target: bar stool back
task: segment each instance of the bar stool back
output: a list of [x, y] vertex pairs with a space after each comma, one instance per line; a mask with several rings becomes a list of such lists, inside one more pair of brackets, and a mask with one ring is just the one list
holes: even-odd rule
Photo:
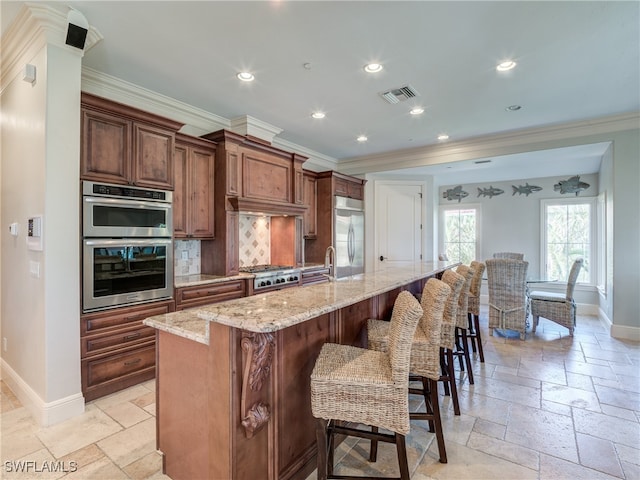
[[[311, 375], [311, 404], [313, 416], [318, 419], [316, 431], [318, 453], [317, 457], [318, 467], [317, 479], [322, 480], [333, 478], [333, 453], [334, 437], [335, 433], [387, 442], [396, 444], [401, 479], [410, 479], [406, 454], [405, 435], [410, 432], [408, 397], [407, 393], [412, 339], [423, 311], [417, 300], [408, 291], [403, 291], [398, 296], [394, 304], [389, 330], [388, 351], [383, 352], [330, 343], [323, 345]], [[394, 433], [387, 434], [338, 425], [337, 420], [383, 428]]]
[[461, 376], [465, 369], [464, 363], [466, 363], [468, 380], [470, 384], [474, 384], [473, 374], [471, 364], [468, 346], [467, 334], [468, 322], [468, 299], [472, 278], [474, 274], [474, 270], [470, 267], [465, 265], [459, 265], [456, 270], [458, 274], [462, 275], [465, 279], [460, 295], [458, 305], [456, 327], [456, 351], [453, 353], [458, 357], [460, 364]]
[[473, 352], [478, 352], [480, 360], [483, 364], [484, 360], [481, 333], [479, 325], [480, 303], [480, 294], [482, 281], [485, 268], [485, 263], [473, 260], [469, 266], [474, 270], [474, 274], [472, 278], [468, 300], [468, 320], [469, 328], [467, 336], [470, 340]]
[[[410, 413], [410, 419], [429, 420], [430, 431], [435, 433], [439, 449], [441, 463], [447, 462], [438, 401], [437, 382], [440, 378], [440, 344], [441, 328], [445, 306], [451, 290], [445, 282], [432, 278], [426, 283], [421, 296], [421, 303], [423, 314], [414, 335], [411, 348], [410, 371], [410, 380], [421, 381], [421, 388], [409, 388], [409, 393], [422, 395], [424, 399], [426, 412], [418, 412]], [[388, 331], [389, 322], [371, 319], [368, 322], [368, 347], [380, 351], [386, 351], [388, 347]], [[370, 460], [375, 461], [377, 449], [377, 443], [372, 441]]]

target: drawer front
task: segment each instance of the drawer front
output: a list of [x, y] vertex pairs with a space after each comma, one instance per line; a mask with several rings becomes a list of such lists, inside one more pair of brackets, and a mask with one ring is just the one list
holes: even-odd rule
[[245, 296], [246, 281], [242, 280], [228, 282], [217, 284], [213, 284], [196, 287], [189, 287], [181, 288], [176, 290], [176, 306], [178, 309], [183, 308], [219, 302], [221, 301], [239, 298]]
[[302, 273], [302, 284], [304, 285], [326, 281], [328, 281], [329, 268], [323, 268], [318, 270], [304, 271]]
[[155, 342], [148, 345], [128, 350], [112, 355], [107, 355], [95, 359], [83, 361], [85, 380], [84, 389], [93, 386], [150, 368], [155, 366]]
[[81, 348], [81, 353], [82, 357], [89, 355], [93, 355], [118, 348], [133, 345], [153, 339], [155, 335], [155, 329], [144, 325], [139, 321], [131, 328], [123, 329], [117, 332], [82, 337]]
[[108, 331], [119, 327], [131, 325], [135, 322], [140, 322], [146, 318], [152, 316], [167, 313], [173, 311], [173, 301], [156, 304], [149, 304], [123, 309], [116, 309], [84, 315], [81, 318], [81, 336], [102, 331]]

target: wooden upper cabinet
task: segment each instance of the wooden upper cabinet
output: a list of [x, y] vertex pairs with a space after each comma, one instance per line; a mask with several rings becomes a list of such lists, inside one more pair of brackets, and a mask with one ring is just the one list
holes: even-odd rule
[[119, 184], [128, 183], [131, 175], [132, 132], [132, 122], [123, 117], [99, 111], [82, 108], [82, 139], [81, 170], [80, 175], [82, 179], [102, 181]]
[[175, 134], [159, 127], [134, 123], [134, 136], [135, 148], [132, 180], [135, 185], [144, 187], [173, 190], [174, 186], [174, 162], [173, 164]]
[[341, 178], [334, 175], [333, 186], [334, 195], [343, 196], [355, 199], [364, 200], [364, 186], [361, 180], [353, 178]]
[[303, 216], [304, 224], [304, 238], [315, 238], [317, 231], [317, 183], [315, 173], [304, 171], [303, 180], [303, 204], [308, 208]]
[[135, 185], [142, 187], [174, 190], [174, 159], [175, 133], [183, 124], [93, 95], [82, 92], [81, 101], [81, 160], [80, 179], [110, 183]]
[[176, 143], [174, 159], [175, 167], [175, 186], [173, 198], [173, 209], [174, 237], [179, 238], [187, 238], [210, 239], [214, 238], [214, 184], [215, 144], [208, 141], [176, 133]]

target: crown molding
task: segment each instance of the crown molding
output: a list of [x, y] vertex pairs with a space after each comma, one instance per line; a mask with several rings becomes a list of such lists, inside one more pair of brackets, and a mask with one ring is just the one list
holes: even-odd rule
[[180, 122], [188, 126], [179, 131], [198, 136], [222, 129], [229, 129], [231, 125], [230, 120], [137, 85], [87, 67], [83, 67], [81, 87], [83, 91], [163, 116]]
[[103, 38], [98, 30], [90, 25], [84, 50], [66, 45], [67, 19], [66, 14], [52, 7], [38, 3], [31, 3], [27, 2], [22, 8], [11, 25], [1, 39], [2, 52], [0, 85], [2, 89], [23, 70], [24, 64], [29, 62], [45, 45], [50, 44], [66, 49], [71, 52], [82, 57], [85, 51], [92, 47]]
[[[195, 136], [201, 136], [222, 129], [233, 130], [233, 121], [236, 127], [244, 122], [253, 127], [264, 129], [267, 134], [278, 135], [282, 130], [258, 119], [248, 116], [240, 117], [230, 120], [131, 83], [103, 73], [87, 67], [82, 68], [82, 90], [86, 92], [176, 120], [184, 124], [180, 132]], [[337, 166], [337, 160], [307, 148], [279, 138], [273, 138], [272, 144], [280, 148], [298, 153], [308, 158], [304, 165], [306, 169], [319, 171], [324, 170], [335, 170]], [[249, 135], [263, 138], [254, 132]], [[244, 135], [247, 133], [239, 131], [235, 132]]]
[[272, 144], [274, 137], [284, 131], [280, 128], [248, 115], [241, 116], [231, 119], [230, 124], [230, 130], [238, 134], [252, 136], [265, 140]]
[[271, 144], [285, 150], [295, 152], [307, 158], [307, 159], [303, 165], [305, 169], [315, 171], [338, 170], [338, 160], [334, 158], [280, 138], [275, 138]]
[[339, 170], [344, 173], [353, 174], [371, 173], [415, 167], [434, 165], [458, 161], [541, 149], [542, 142], [551, 142], [636, 129], [640, 128], [640, 111], [622, 114], [563, 124], [511, 131], [494, 135], [481, 136], [459, 141], [400, 150], [342, 160], [338, 162]]

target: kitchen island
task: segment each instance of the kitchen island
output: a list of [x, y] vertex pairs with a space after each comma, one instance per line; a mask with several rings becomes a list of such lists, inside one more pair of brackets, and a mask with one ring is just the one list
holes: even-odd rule
[[362, 345], [362, 330], [368, 318], [389, 318], [397, 294], [402, 290], [420, 293], [427, 279], [456, 265], [450, 262], [425, 262], [389, 268], [324, 283], [280, 290], [149, 318], [144, 323], [157, 329], [157, 445], [163, 456], [163, 471], [173, 479], [242, 480], [267, 479], [305, 479], [315, 467], [315, 423], [311, 414], [309, 385], [311, 372], [320, 349], [325, 342]]

